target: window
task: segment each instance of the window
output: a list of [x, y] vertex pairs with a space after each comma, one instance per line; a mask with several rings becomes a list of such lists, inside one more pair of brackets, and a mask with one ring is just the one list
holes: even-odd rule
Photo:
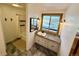
[[54, 32], [58, 32], [59, 25], [62, 14], [43, 14], [42, 17], [42, 30]]

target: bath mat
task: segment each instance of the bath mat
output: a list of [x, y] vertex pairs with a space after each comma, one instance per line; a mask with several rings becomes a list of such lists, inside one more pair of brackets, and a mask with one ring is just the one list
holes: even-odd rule
[[25, 52], [26, 48], [26, 42], [24, 40], [20, 39], [14, 42], [13, 43], [13, 44], [16, 48], [22, 52]]

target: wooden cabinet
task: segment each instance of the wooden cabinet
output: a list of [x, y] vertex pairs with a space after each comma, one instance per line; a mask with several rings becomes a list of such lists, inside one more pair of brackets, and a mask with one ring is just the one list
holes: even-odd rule
[[76, 36], [73, 43], [70, 53], [70, 56], [79, 56], [79, 36]]

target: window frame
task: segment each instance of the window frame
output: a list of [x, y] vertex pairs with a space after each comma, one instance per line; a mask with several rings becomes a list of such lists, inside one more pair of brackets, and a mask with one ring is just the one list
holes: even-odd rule
[[[53, 33], [58, 35], [59, 33], [60, 28], [60, 24], [62, 21], [62, 19], [63, 13], [43, 13], [41, 17], [42, 18], [41, 21], [41, 26], [40, 30], [43, 31], [44, 31], [46, 30], [42, 30], [43, 18], [43, 16], [60, 16], [59, 24], [58, 25], [58, 29], [57, 33], [52, 32]], [[47, 32], [52, 33], [50, 31], [45, 31]], [[51, 20], [50, 19], [50, 21], [51, 21]]]

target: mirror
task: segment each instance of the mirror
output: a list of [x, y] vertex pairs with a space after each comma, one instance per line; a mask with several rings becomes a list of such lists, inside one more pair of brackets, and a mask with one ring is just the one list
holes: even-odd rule
[[39, 20], [39, 18], [36, 18], [30, 17], [30, 32], [32, 32], [36, 30], [38, 30], [37, 20]]

